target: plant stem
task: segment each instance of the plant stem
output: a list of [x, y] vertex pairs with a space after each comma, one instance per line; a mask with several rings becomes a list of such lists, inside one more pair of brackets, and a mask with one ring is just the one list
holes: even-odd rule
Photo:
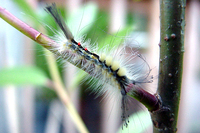
[[0, 17], [6, 21], [8, 23], [14, 27], [25, 35], [28, 36], [28, 37], [42, 45], [44, 47], [48, 49], [50, 47], [57, 47], [56, 43], [47, 37], [45, 36], [41, 33], [37, 31], [28, 25], [21, 21], [5, 9], [1, 7], [0, 8]]
[[78, 113], [71, 100], [67, 92], [59, 74], [58, 69], [56, 65], [56, 60], [51, 52], [50, 54], [49, 51], [45, 50], [45, 53], [50, 56], [46, 56], [47, 61], [49, 65], [48, 64], [49, 68], [50, 74], [52, 78], [54, 87], [54, 89], [57, 93], [60, 99], [63, 103], [68, 111], [68, 112], [72, 118], [79, 132], [83, 133], [87, 133], [89, 132], [86, 126]]
[[162, 105], [161, 109], [152, 113], [151, 115], [154, 125], [154, 132], [168, 132], [172, 133], [177, 131], [177, 121], [179, 104], [181, 88], [182, 72], [183, 57], [184, 49], [184, 39], [185, 17], [185, 12], [186, 0], [160, 0], [160, 11], [161, 27], [160, 50], [160, 59], [159, 74], [158, 93], [162, 100]]

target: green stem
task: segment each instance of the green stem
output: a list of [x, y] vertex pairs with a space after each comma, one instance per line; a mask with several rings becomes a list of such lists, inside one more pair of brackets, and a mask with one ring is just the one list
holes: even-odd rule
[[54, 89], [56, 90], [57, 94], [67, 109], [67, 110], [75, 124], [79, 132], [83, 133], [87, 133], [89, 132], [86, 126], [78, 113], [78, 112], [72, 102], [67, 91], [66, 90], [61, 78], [61, 76], [59, 74], [58, 69], [56, 65], [56, 60], [53, 55], [53, 54], [46, 50], [45, 49], [45, 53], [50, 56], [46, 56], [47, 61], [49, 65], [48, 66], [50, 73], [51, 76], [54, 84]]
[[160, 0], [161, 26], [160, 50], [160, 59], [159, 74], [158, 93], [162, 100], [162, 105], [161, 109], [152, 113], [152, 118], [154, 125], [154, 132], [177, 132], [177, 121], [179, 105], [180, 95], [181, 89], [182, 71], [184, 47], [184, 39], [185, 17], [185, 12], [186, 0]]

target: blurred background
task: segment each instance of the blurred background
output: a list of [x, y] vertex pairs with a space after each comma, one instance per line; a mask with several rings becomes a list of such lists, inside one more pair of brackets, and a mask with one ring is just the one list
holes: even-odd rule
[[[148, 112], [144, 107], [135, 101], [133, 102], [130, 119], [133, 118], [133, 123], [130, 122], [128, 129], [121, 130], [121, 122], [120, 105], [113, 106], [113, 99], [104, 99], [103, 101], [101, 97], [96, 98], [94, 94], [86, 90], [89, 86], [82, 82], [86, 74], [69, 64], [60, 60], [55, 61], [55, 57], [43, 48], [2, 20], [0, 18], [0, 116], [0, 133], [73, 133], [86, 131], [98, 133], [99, 132], [105, 133], [126, 132], [152, 132], [152, 126]], [[153, 68], [152, 73], [154, 77], [158, 77], [159, 59], [159, 42], [160, 38], [159, 27], [159, 0], [62, 0], [0, 0], [0, 6], [6, 9], [32, 27], [49, 36], [54, 36], [52, 30], [57, 28], [52, 18], [44, 11], [44, 7], [48, 4], [55, 2], [59, 8], [62, 15], [65, 19], [74, 36], [78, 37], [85, 34], [91, 39], [91, 44], [98, 43], [101, 48], [103, 44], [111, 43], [115, 46], [121, 44], [125, 36], [132, 37], [131, 43], [140, 47], [140, 51], [144, 56], [150, 67]], [[186, 11], [185, 49], [182, 88], [178, 124], [178, 133], [196, 133], [200, 132], [200, 99], [198, 98], [200, 94], [200, 57], [200, 45], [200, 0], [187, 0]], [[64, 86], [66, 92], [63, 92], [67, 105], [61, 101], [58, 94], [59, 90], [51, 84], [55, 82]], [[157, 79], [151, 85], [147, 85], [146, 89], [152, 93], [156, 93]]]

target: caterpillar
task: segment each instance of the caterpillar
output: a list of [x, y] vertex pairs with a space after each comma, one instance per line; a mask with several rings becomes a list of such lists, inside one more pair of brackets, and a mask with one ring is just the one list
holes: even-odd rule
[[[75, 40], [74, 37], [65, 23], [57, 8], [55, 3], [51, 4], [53, 5], [49, 5], [45, 8], [46, 12], [50, 14], [60, 28], [64, 35], [65, 40], [59, 40], [58, 43], [61, 44], [57, 51], [59, 51], [58, 55], [75, 65], [78, 65], [92, 77], [98, 80], [101, 80], [101, 82], [97, 82], [96, 89], [92, 91], [99, 95], [108, 95], [116, 92], [121, 99], [121, 105], [122, 113], [121, 117], [125, 127], [129, 126], [128, 125], [128, 120], [126, 119], [128, 116], [126, 112], [128, 109], [127, 100], [129, 96], [128, 95], [134, 92], [130, 88], [130, 83], [136, 87], [142, 83], [151, 83], [152, 79], [149, 80], [150, 71], [146, 74], [139, 73], [140, 69], [135, 67], [134, 64], [130, 64], [132, 58], [136, 57], [140, 57], [144, 62], [145, 60], [138, 53], [134, 51], [129, 53], [126, 49], [127, 47], [118, 48], [118, 50], [113, 52], [107, 51], [110, 54], [106, 54], [106, 49], [105, 49], [98, 53], [97, 51], [90, 49], [89, 44], [84, 42], [82, 43]], [[108, 87], [108, 85], [111, 86], [113, 87]]]

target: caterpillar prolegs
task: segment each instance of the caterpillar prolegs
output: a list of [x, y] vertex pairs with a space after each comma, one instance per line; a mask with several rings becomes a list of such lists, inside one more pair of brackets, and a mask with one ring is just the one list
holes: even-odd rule
[[[136, 87], [142, 83], [153, 82], [149, 78], [150, 68], [148, 74], [143, 74], [139, 73], [140, 69], [130, 62], [134, 58], [140, 56], [137, 52], [128, 52], [127, 46], [122, 47], [117, 50], [109, 51], [105, 48], [100, 52], [90, 49], [89, 44], [85, 43], [77, 42], [74, 37], [65, 23], [58, 10], [55, 3], [51, 4], [44, 9], [51, 15], [62, 31], [64, 33], [65, 41], [59, 41], [60, 46], [58, 49], [59, 52], [58, 55], [75, 65], [79, 65], [80, 68], [87, 72], [91, 76], [99, 81], [97, 84], [96, 90], [92, 90], [98, 95], [106, 95], [115, 93], [121, 97], [122, 119], [126, 128], [128, 125], [128, 120], [125, 120], [128, 116], [126, 112], [128, 108], [127, 103], [128, 94], [133, 93], [129, 86], [131, 84]], [[142, 57], [140, 58], [146, 63]], [[111, 85], [113, 87], [107, 87]]]

